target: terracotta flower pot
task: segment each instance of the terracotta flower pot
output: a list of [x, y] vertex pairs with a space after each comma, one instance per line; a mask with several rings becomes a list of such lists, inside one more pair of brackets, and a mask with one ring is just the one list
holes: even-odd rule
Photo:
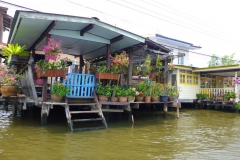
[[106, 96], [100, 95], [98, 96], [99, 100], [100, 101], [108, 101], [108, 97]]
[[127, 102], [127, 97], [119, 97], [119, 102], [123, 103], [126, 102]]
[[151, 102], [151, 96], [145, 96], [145, 97], [144, 101], [148, 103]]
[[159, 98], [159, 96], [152, 96], [151, 99], [152, 102], [157, 102]]
[[16, 85], [1, 85], [1, 92], [2, 96], [16, 96], [18, 92], [18, 86]]
[[135, 97], [136, 101], [137, 102], [142, 102], [143, 100], [143, 96], [137, 96]]
[[51, 95], [51, 100], [54, 102], [61, 102], [62, 100], [62, 96], [55, 95]]
[[112, 102], [117, 102], [118, 100], [118, 98], [116, 97], [111, 97], [110, 100]]

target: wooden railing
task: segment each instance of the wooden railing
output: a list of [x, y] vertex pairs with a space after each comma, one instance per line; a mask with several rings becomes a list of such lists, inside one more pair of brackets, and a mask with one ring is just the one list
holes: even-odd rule
[[224, 95], [225, 93], [230, 92], [235, 92], [234, 88], [201, 88], [200, 91], [200, 93], [205, 94], [209, 95], [208, 96], [208, 98], [215, 97], [219, 97]]

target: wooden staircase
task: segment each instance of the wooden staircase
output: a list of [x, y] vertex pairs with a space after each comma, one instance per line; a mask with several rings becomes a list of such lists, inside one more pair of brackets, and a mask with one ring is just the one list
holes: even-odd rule
[[[68, 78], [66, 84], [66, 86], [70, 87], [70, 94], [66, 96], [65, 101], [66, 101], [66, 105], [65, 109], [67, 121], [70, 129], [71, 131], [80, 130], [98, 129], [103, 128], [108, 128], [105, 118], [102, 111], [101, 106], [99, 103], [95, 93], [95, 79], [94, 75], [82, 74], [72, 73], [68, 73]], [[88, 121], [102, 121], [103, 125], [103, 126], [96, 127], [80, 128], [74, 128], [74, 123], [79, 122], [86, 122]], [[73, 119], [73, 115], [80, 115], [82, 114], [87, 114], [98, 115], [98, 118], [94, 117], [90, 118], [87, 118]]]

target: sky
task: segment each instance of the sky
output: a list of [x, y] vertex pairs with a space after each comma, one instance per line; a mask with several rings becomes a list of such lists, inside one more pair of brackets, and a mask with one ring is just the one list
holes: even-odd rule
[[[3, 2], [7, 2], [26, 7], [43, 12], [80, 16], [81, 17], [97, 17], [102, 21], [116, 26], [145, 37], [157, 34], [191, 43], [197, 46], [201, 46], [203, 48], [194, 52], [210, 55], [215, 54], [219, 56], [228, 55], [235, 53], [235, 59], [240, 60], [240, 43], [239, 39], [240, 35], [239, 28], [240, 30], [240, 8], [239, 10], [240, 0], [157, 0], [23, 0], [0, 0], [0, 4], [9, 8], [8, 13], [9, 15], [14, 16], [14, 11], [19, 8], [2, 3]], [[7, 31], [4, 35], [4, 41], [7, 42]]]

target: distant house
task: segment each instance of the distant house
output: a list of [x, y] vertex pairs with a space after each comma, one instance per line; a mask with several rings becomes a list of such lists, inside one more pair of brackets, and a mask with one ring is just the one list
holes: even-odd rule
[[179, 55], [184, 54], [186, 55], [173, 60], [173, 63], [176, 64], [188, 66], [199, 67], [207, 67], [208, 64], [206, 63], [210, 60], [210, 56], [202, 54], [195, 53], [193, 52], [191, 53], [192, 50], [197, 50], [202, 48], [200, 46], [196, 46], [188, 42], [183, 41], [171, 38], [157, 34], [154, 36], [148, 38], [158, 43], [171, 50], [171, 54], [175, 55]]

